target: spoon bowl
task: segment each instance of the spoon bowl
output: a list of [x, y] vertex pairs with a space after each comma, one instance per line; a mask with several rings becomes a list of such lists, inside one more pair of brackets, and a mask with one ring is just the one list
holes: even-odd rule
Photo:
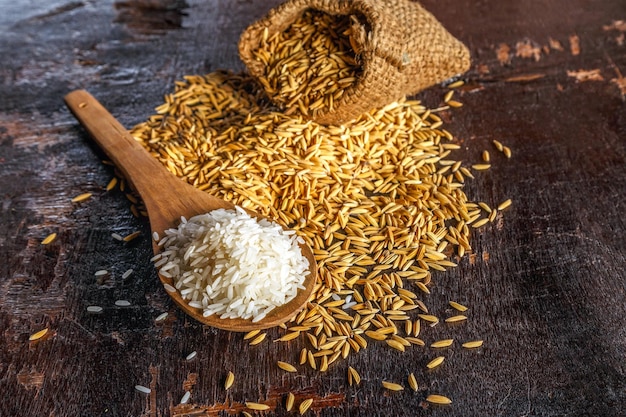
[[[164, 236], [164, 230], [177, 227], [182, 216], [188, 219], [196, 215], [203, 214], [218, 209], [234, 209], [234, 204], [199, 190], [172, 174], [132, 137], [129, 132], [90, 94], [84, 90], [76, 90], [66, 95], [64, 99], [69, 109], [122, 173], [126, 179], [141, 197], [146, 207], [152, 232], [156, 232], [160, 236]], [[304, 288], [289, 302], [272, 310], [266, 317], [257, 322], [237, 318], [223, 319], [218, 316], [203, 317], [201, 309], [192, 307], [183, 299], [178, 291], [166, 291], [176, 304], [187, 314], [203, 324], [230, 331], [247, 331], [272, 327], [286, 322], [298, 313], [309, 299], [316, 283], [316, 262], [311, 248], [305, 244], [300, 244], [301, 251], [309, 263], [309, 274], [305, 277]], [[174, 287], [173, 280], [159, 274], [160, 281], [166, 286]], [[156, 255], [161, 249], [153, 239], [153, 249]], [[250, 215], [257, 218], [264, 217], [257, 213], [247, 210]]]

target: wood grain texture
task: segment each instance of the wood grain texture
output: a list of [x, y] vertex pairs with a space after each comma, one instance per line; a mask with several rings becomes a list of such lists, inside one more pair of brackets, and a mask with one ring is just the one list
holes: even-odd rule
[[[63, 96], [73, 89], [88, 88], [127, 128], [145, 119], [182, 76], [224, 69], [242, 70], [236, 43], [241, 31], [279, 1], [151, 1], [52, 2], [34, 7], [29, 0], [15, 0], [0, 20], [0, 52], [4, 58], [0, 64], [0, 249], [0, 345], [0, 416], [195, 416], [236, 415], [248, 400], [271, 405], [271, 415], [287, 415], [283, 405], [288, 391], [296, 394], [296, 407], [305, 398], [315, 398], [309, 415], [400, 416], [623, 416], [626, 397], [626, 253], [624, 212], [626, 203], [626, 75], [625, 4], [618, 0], [529, 1], [521, 2], [428, 0], [422, 2], [472, 53], [473, 65], [458, 96], [465, 106], [445, 114], [446, 125], [463, 145], [460, 158], [479, 164], [483, 150], [490, 150], [492, 168], [465, 184], [469, 198], [494, 206], [510, 197], [514, 203], [490, 226], [473, 235], [474, 253], [461, 260], [458, 268], [434, 276], [431, 294], [424, 299], [431, 311], [442, 316], [455, 314], [448, 304], [451, 299], [469, 306], [467, 322], [422, 329], [426, 344], [453, 336], [459, 343], [442, 351], [415, 347], [402, 353], [373, 342], [363, 351], [321, 373], [302, 366], [299, 374], [287, 374], [276, 366], [278, 359], [296, 364], [303, 340], [272, 344], [284, 332], [272, 328], [265, 342], [251, 347], [240, 335], [203, 326], [186, 318], [169, 300], [149, 262], [151, 251], [148, 223], [133, 216], [123, 192], [103, 190], [115, 173], [63, 105]], [[435, 86], [417, 97], [430, 106], [438, 106], [445, 89]], [[428, 405], [424, 398], [433, 392], [452, 398], [451, 406]], [[354, 367], [363, 379], [358, 387], [347, 385], [347, 365]], [[139, 230], [143, 237], [126, 243], [110, 238], [113, 232], [123, 235]], [[511, 148], [514, 155], [508, 160], [492, 146], [495, 138]], [[391, 393], [382, 388], [382, 379], [404, 384], [405, 391]], [[443, 365], [426, 373], [425, 364], [439, 354], [447, 356]], [[461, 341], [485, 339], [484, 347], [474, 350], [459, 348]], [[99, 284], [93, 274], [98, 269], [109, 269], [112, 278]], [[417, 393], [406, 388], [408, 374], [414, 372], [420, 388]], [[94, 193], [92, 199], [74, 205], [69, 199], [84, 192]], [[46, 338], [28, 343], [29, 335], [48, 326]], [[51, 232], [59, 233], [55, 244], [43, 246], [39, 242]], [[236, 375], [232, 389], [222, 387], [229, 369]], [[137, 383], [153, 389], [148, 396], [133, 390]], [[87, 314], [88, 305], [102, 305], [103, 314]], [[187, 389], [193, 392], [188, 405], [177, 404]], [[163, 323], [154, 324], [154, 318], [166, 310], [170, 314]], [[115, 307], [117, 299], [131, 300], [131, 307]], [[128, 280], [120, 280], [127, 268], [136, 270]], [[194, 349], [198, 354], [191, 362], [184, 359]]]

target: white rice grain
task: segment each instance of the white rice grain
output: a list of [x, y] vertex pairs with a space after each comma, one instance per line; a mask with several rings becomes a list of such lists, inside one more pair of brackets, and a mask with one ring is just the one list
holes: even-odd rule
[[286, 231], [279, 225], [264, 219], [253, 218], [241, 208], [237, 207], [233, 210], [219, 209], [206, 214], [195, 216], [188, 220], [182, 219], [177, 229], [167, 229], [159, 244], [163, 250], [160, 257], [155, 257], [155, 266], [163, 277], [172, 278], [174, 287], [165, 285], [168, 291], [174, 289], [193, 307], [202, 309], [204, 317], [215, 315], [225, 318], [236, 318], [251, 319], [254, 323], [262, 320], [272, 310], [291, 301], [303, 287], [304, 279], [309, 272], [309, 261], [302, 255], [299, 245], [302, 241], [293, 231]]

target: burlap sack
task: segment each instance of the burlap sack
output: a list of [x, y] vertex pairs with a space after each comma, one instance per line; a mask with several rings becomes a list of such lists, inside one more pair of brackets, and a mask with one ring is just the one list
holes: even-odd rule
[[249, 26], [241, 36], [239, 44], [240, 57], [252, 75], [258, 77], [264, 74], [264, 64], [254, 59], [253, 53], [261, 45], [264, 29], [268, 28], [269, 36], [278, 31], [283, 31], [309, 8], [332, 15], [354, 15], [352, 30], [353, 44], [357, 46], [362, 70], [356, 83], [347, 90], [331, 111], [322, 110], [315, 117], [315, 121], [324, 124], [340, 125], [372, 109], [384, 106], [406, 95], [410, 95], [468, 70], [470, 65], [470, 57], [468, 49], [448, 32], [434, 16], [417, 3], [407, 0], [290, 0], [269, 11], [266, 16]]

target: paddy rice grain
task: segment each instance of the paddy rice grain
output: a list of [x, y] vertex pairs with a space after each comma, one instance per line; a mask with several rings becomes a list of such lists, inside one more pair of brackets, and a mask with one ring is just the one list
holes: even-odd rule
[[45, 238], [41, 241], [42, 246], [43, 245], [47, 245], [55, 241], [57, 237], [57, 233], [51, 233]]
[[225, 379], [224, 388], [225, 389], [227, 390], [231, 388], [234, 382], [235, 377], [233, 372], [231, 371], [229, 371]]
[[429, 362], [428, 363], [426, 366], [428, 369], [432, 369], [437, 367], [441, 365], [444, 362], [445, 358], [446, 357], [440, 356], [439, 356]]
[[358, 372], [353, 367], [349, 366], [348, 369], [348, 381], [350, 386], [355, 385], [359, 385], [361, 381], [361, 378]]
[[430, 346], [433, 348], [441, 348], [448, 347], [452, 345], [454, 341], [454, 339], [444, 339], [432, 343]]
[[412, 373], [410, 373], [408, 377], [408, 383], [412, 390], [414, 391], [418, 391], [418, 384], [415, 375]]
[[483, 341], [481, 340], [474, 340], [476, 341], [471, 341], [463, 343], [462, 346], [465, 348], [469, 349], [481, 347], [483, 345]]
[[295, 401], [295, 397], [293, 393], [289, 392], [286, 398], [285, 403], [285, 407], [286, 411], [291, 411], [293, 407]]
[[427, 396], [426, 401], [427, 401], [434, 404], [451, 404], [452, 402], [448, 397], [441, 395], [435, 394], [431, 394]]
[[301, 403], [299, 406], [299, 413], [302, 415], [306, 413], [309, 409], [311, 406], [313, 402], [313, 400], [314, 399], [310, 398], [301, 402]]
[[253, 410], [261, 411], [265, 411], [270, 409], [270, 406], [265, 404], [254, 402], [245, 402], [245, 406], [250, 409]]
[[404, 387], [402, 385], [392, 382], [386, 381], [382, 381], [382, 383], [383, 387], [392, 391], [400, 391], [404, 390]]
[[48, 328], [45, 328], [29, 336], [29, 341], [34, 341], [42, 338], [47, 334], [49, 330]]
[[83, 193], [72, 198], [70, 202], [74, 203], [82, 202], [92, 197], [92, 193]]
[[287, 372], [297, 372], [297, 369], [292, 365], [286, 362], [280, 361], [278, 361], [277, 364], [278, 367], [283, 370]]
[[468, 306], [467, 308], [466, 306], [454, 301], [449, 301], [449, 305], [455, 309], [460, 312], [464, 312], [468, 310]]

